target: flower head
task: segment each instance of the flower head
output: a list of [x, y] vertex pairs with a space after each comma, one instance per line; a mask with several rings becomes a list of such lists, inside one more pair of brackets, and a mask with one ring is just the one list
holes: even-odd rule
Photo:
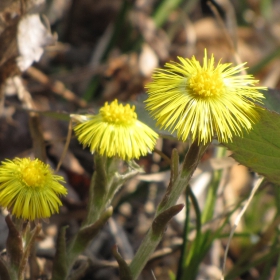
[[185, 141], [190, 134], [192, 141], [197, 140], [205, 144], [211, 141], [215, 135], [220, 142], [227, 142], [231, 140], [234, 135], [242, 135], [242, 128], [248, 131], [252, 128], [252, 124], [258, 120], [259, 115], [254, 101], [261, 102], [263, 95], [257, 90], [266, 88], [254, 86], [258, 81], [254, 79], [252, 75], [236, 75], [245, 70], [245, 63], [232, 67], [230, 62], [223, 64], [219, 62], [215, 68], [214, 63], [214, 55], [208, 60], [206, 49], [202, 65], [196, 60], [194, 56], [190, 59], [178, 57], [180, 63], [173, 62], [165, 64], [165, 69], [157, 69], [152, 77], [153, 81], [146, 86], [149, 96], [146, 101], [148, 109], [153, 117], [157, 120], [157, 124], [173, 132], [177, 130], [177, 136], [184, 141]]
[[117, 99], [110, 104], [106, 102], [97, 115], [88, 115], [87, 120], [77, 125], [74, 129], [78, 139], [84, 146], [89, 146], [91, 152], [97, 152], [108, 157], [118, 156], [124, 160], [129, 160], [134, 158], [138, 159], [142, 155], [146, 155], [149, 151], [153, 150], [158, 135], [153, 130], [143, 123], [138, 120], [135, 111], [135, 106], [118, 104]]
[[67, 191], [65, 187], [60, 184], [60, 182], [64, 182], [63, 177], [54, 174], [49, 165], [44, 163], [38, 159], [32, 160], [28, 158], [16, 158], [13, 160], [4, 160], [0, 166], [0, 205], [9, 209], [17, 218], [21, 218], [31, 220], [50, 217], [53, 213], [58, 212], [59, 208], [62, 204], [57, 195], [66, 195]]

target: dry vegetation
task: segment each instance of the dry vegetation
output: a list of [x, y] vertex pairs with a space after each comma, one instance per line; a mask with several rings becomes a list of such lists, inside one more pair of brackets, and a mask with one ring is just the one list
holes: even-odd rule
[[[280, 40], [280, 1], [240, 1], [218, 0], [213, 4], [204, 1], [146, 0], [48, 0], [42, 7], [32, 0], [0, 0], [0, 159], [38, 155], [43, 158], [55, 169], [62, 155], [68, 129], [69, 114], [95, 112], [107, 101], [118, 99], [123, 102], [137, 102], [146, 99], [144, 85], [150, 80], [153, 70], [178, 56], [203, 58], [204, 48], [224, 62], [248, 62], [249, 69], [266, 87], [277, 88], [280, 84], [279, 50]], [[146, 173], [138, 175], [125, 184], [113, 201], [114, 215], [77, 262], [88, 265], [80, 279], [118, 279], [118, 265], [112, 254], [112, 248], [116, 243], [122, 256], [126, 261], [131, 259], [151, 224], [156, 206], [159, 202], [169, 181], [169, 160], [173, 148], [177, 148], [182, 157], [188, 146], [171, 138], [160, 138], [156, 149], [165, 154], [154, 153], [138, 160]], [[208, 150], [194, 175], [191, 185], [204, 218], [203, 210], [212, 188], [216, 190], [212, 217], [201, 224], [201, 233], [209, 244], [202, 249], [189, 245], [197, 259], [192, 264], [199, 280], [220, 279], [224, 253], [231, 227], [240, 210], [240, 204], [249, 194], [257, 175], [227, 156], [230, 152], [221, 151], [215, 142]], [[274, 279], [279, 251], [280, 191], [271, 184], [267, 184], [258, 191], [237, 228], [231, 243], [226, 261], [226, 279]], [[83, 150], [73, 136], [59, 172], [66, 179], [69, 195], [62, 200], [64, 205], [59, 214], [52, 216], [48, 223], [43, 223], [43, 228], [38, 241], [36, 263], [25, 274], [32, 279], [49, 279], [55, 250], [55, 243], [58, 231], [63, 225], [68, 225], [67, 241], [75, 234], [85, 216], [90, 178], [93, 171], [93, 158], [87, 149]], [[184, 235], [185, 212], [184, 210], [169, 223], [161, 243], [145, 268], [140, 279], [171, 279], [177, 272]], [[6, 210], [2, 210], [0, 217], [0, 249], [4, 250], [7, 234], [5, 220]], [[192, 243], [196, 236], [196, 224], [197, 214], [191, 206], [188, 240]], [[144, 121], [147, 116], [139, 108], [139, 115]], [[45, 18], [36, 17], [36, 13], [44, 14]], [[186, 203], [183, 195], [179, 202]]]

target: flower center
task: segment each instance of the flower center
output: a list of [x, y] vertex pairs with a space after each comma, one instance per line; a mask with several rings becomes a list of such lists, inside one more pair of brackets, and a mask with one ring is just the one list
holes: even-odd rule
[[134, 123], [135, 122], [137, 118], [137, 114], [135, 112], [135, 106], [130, 107], [129, 103], [125, 106], [121, 105], [123, 104], [118, 104], [118, 100], [115, 100], [109, 105], [107, 101], [104, 106], [100, 109], [100, 113], [102, 116], [105, 122], [116, 124], [130, 125]]
[[21, 173], [22, 173], [22, 178], [23, 180], [28, 186], [33, 187], [41, 187], [43, 186], [46, 179], [45, 174], [45, 169], [43, 163], [42, 163], [38, 161], [32, 161], [25, 167], [23, 169]]
[[188, 84], [188, 88], [195, 96], [200, 97], [213, 97], [222, 95], [224, 91], [224, 83], [220, 73], [212, 70], [205, 69], [201, 69], [201, 70], [197, 72], [189, 78]]

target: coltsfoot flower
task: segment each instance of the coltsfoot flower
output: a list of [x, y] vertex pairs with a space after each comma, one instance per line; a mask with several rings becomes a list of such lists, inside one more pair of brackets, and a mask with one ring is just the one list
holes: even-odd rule
[[194, 56], [190, 59], [178, 57], [180, 63], [174, 62], [166, 63], [164, 69], [157, 69], [152, 77], [153, 81], [146, 86], [148, 92], [147, 107], [151, 114], [157, 121], [157, 125], [172, 132], [176, 131], [178, 138], [184, 141], [191, 135], [191, 140], [206, 143], [211, 142], [213, 137], [217, 137], [220, 142], [229, 142], [235, 134], [241, 136], [243, 127], [246, 131], [252, 130], [252, 126], [260, 117], [254, 102], [260, 102], [264, 96], [258, 90], [266, 88], [255, 86], [258, 81], [254, 79], [252, 75], [241, 75], [240, 73], [245, 70], [244, 66], [246, 63], [234, 66], [230, 63], [223, 64], [219, 62], [215, 68], [214, 63], [214, 55], [208, 60], [206, 49], [202, 65], [198, 62]]
[[6, 160], [1, 163], [0, 168], [0, 205], [9, 209], [14, 216], [28, 220], [32, 220], [49, 217], [54, 213], [58, 212], [59, 208], [62, 204], [58, 196], [67, 194], [66, 188], [59, 183], [64, 181], [63, 176], [54, 175], [51, 167], [38, 159], [32, 160], [28, 158], [16, 158], [13, 160]]
[[74, 127], [74, 130], [79, 141], [85, 146], [89, 146], [90, 150], [92, 153], [96, 152], [107, 157], [111, 157], [116, 156], [121, 158], [124, 160], [137, 159], [142, 156], [153, 150], [155, 145], [158, 134], [146, 125], [138, 120], [135, 111], [135, 106], [118, 104], [118, 100], [115, 100], [109, 105], [107, 101], [104, 106], [99, 110], [99, 114], [95, 115], [87, 115], [85, 120], [81, 119], [83, 122]]

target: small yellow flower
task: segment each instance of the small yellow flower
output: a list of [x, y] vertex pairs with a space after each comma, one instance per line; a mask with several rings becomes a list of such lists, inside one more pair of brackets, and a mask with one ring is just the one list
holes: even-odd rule
[[118, 156], [124, 160], [129, 160], [134, 158], [138, 159], [139, 157], [147, 154], [148, 152], [153, 150], [158, 135], [153, 130], [143, 123], [138, 120], [135, 111], [135, 106], [118, 104], [117, 99], [109, 105], [107, 101], [97, 115], [87, 115], [87, 120], [83, 121], [74, 128], [76, 134], [79, 141], [85, 146], [89, 146], [91, 152], [97, 152], [108, 157]]
[[252, 75], [238, 75], [247, 68], [244, 68], [245, 63], [233, 67], [230, 63], [221, 64], [220, 61], [215, 68], [214, 63], [214, 59], [213, 55], [208, 60], [206, 49], [202, 67], [194, 56], [190, 59], [178, 57], [180, 63], [173, 62], [165, 64], [165, 68], [156, 70], [152, 77], [153, 81], [146, 86], [149, 96], [146, 101], [148, 109], [153, 117], [157, 120], [157, 124], [172, 132], [177, 131], [177, 137], [185, 141], [190, 134], [192, 141], [197, 140], [200, 142], [207, 143], [211, 141], [213, 137], [217, 137], [219, 142], [226, 142], [230, 141], [234, 135], [242, 135], [242, 128], [248, 131], [252, 128], [252, 124], [258, 120], [259, 116], [256, 106], [254, 102], [260, 102], [264, 97], [258, 90], [266, 88], [254, 86], [258, 81], [254, 79]]
[[45, 164], [38, 159], [32, 160], [28, 158], [16, 158], [13, 160], [4, 160], [0, 166], [0, 205], [9, 209], [13, 215], [14, 215], [18, 218], [22, 218], [28, 220], [32, 220], [49, 217], [54, 213], [59, 211], [59, 208], [62, 204], [57, 195], [66, 195], [67, 191], [65, 187], [60, 184], [60, 182], [64, 182], [63, 177], [54, 174], [49, 165]]

